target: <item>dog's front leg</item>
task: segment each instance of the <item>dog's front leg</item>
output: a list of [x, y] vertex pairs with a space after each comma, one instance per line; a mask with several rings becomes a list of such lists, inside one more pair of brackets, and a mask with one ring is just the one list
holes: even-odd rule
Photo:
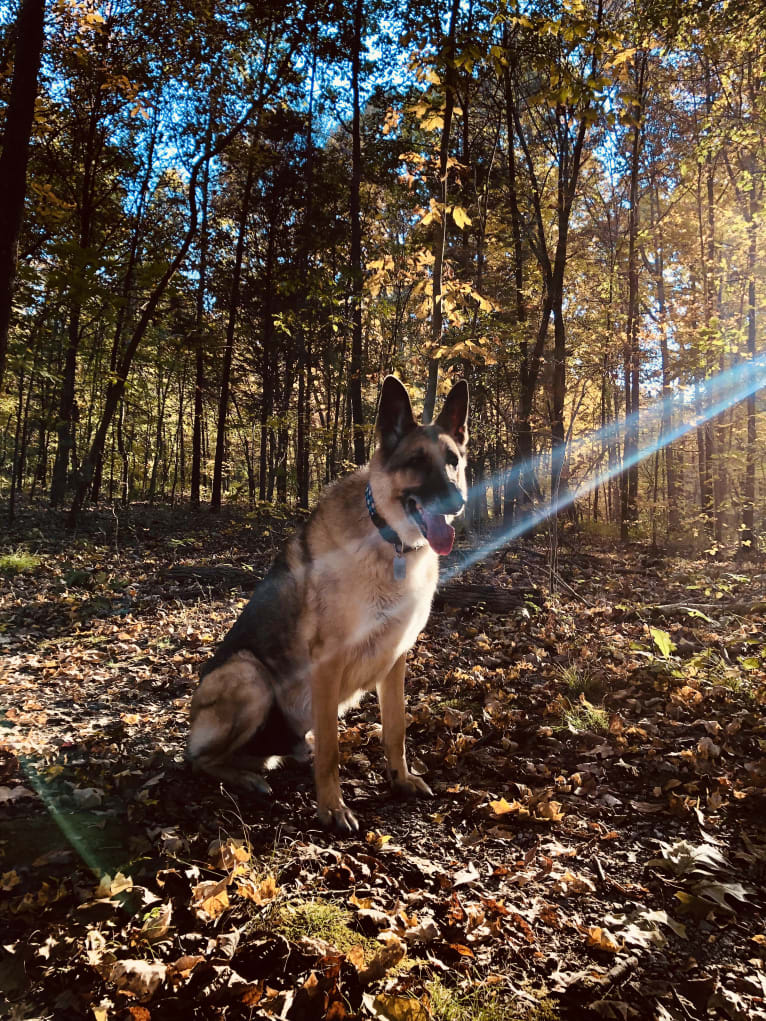
[[428, 785], [419, 777], [409, 772], [406, 760], [405, 745], [405, 734], [406, 730], [404, 684], [406, 664], [406, 652], [396, 662], [386, 677], [377, 685], [378, 697], [381, 711], [383, 743], [387, 762], [387, 771], [392, 788], [397, 792], [406, 796], [418, 794], [432, 797], [432, 792]]
[[341, 832], [347, 833], [360, 829], [355, 817], [343, 801], [340, 788], [339, 769], [338, 719], [341, 669], [336, 663], [330, 663], [316, 670], [312, 678], [312, 708], [314, 739], [314, 769], [319, 818], [323, 825], [333, 827]]

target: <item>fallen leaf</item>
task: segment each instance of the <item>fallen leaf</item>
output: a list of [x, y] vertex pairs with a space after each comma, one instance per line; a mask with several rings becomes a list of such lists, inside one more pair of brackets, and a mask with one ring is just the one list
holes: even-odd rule
[[251, 856], [249, 848], [245, 847], [243, 841], [232, 838], [222, 841], [218, 839], [211, 842], [208, 848], [208, 852], [210, 863], [214, 869], [232, 869], [238, 864], [249, 861]]
[[239, 879], [235, 888], [237, 894], [260, 906], [274, 900], [279, 891], [275, 878], [271, 873], [260, 881], [255, 880], [250, 877]]
[[616, 939], [607, 929], [599, 927], [591, 927], [587, 929], [587, 946], [612, 953], [618, 953], [624, 945]]
[[157, 942], [166, 936], [170, 928], [172, 913], [172, 904], [169, 902], [153, 908], [144, 921], [138, 933], [138, 937], [148, 942]]
[[213, 919], [222, 913], [229, 905], [229, 900], [226, 888], [230, 879], [226, 877], [219, 881], [206, 881], [199, 884], [193, 889], [193, 901], [192, 905], [198, 918], [205, 920]]
[[509, 803], [503, 796], [500, 799], [489, 802], [489, 807], [495, 815], [501, 816], [510, 813], [518, 812], [523, 806], [516, 799]]
[[150, 962], [138, 960], [122, 960], [113, 965], [109, 980], [120, 990], [132, 994], [141, 1002], [148, 1002], [164, 981], [167, 969], [165, 965], [158, 962]]
[[382, 993], [375, 997], [364, 993], [364, 1002], [371, 1014], [386, 1021], [431, 1021], [432, 1015], [421, 1001], [411, 997], [386, 993]]

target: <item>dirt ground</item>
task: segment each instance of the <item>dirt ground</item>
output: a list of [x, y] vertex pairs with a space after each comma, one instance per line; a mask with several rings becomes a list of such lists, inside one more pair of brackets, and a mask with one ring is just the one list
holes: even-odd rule
[[341, 724], [341, 783], [362, 827], [353, 838], [337, 838], [317, 827], [310, 768], [286, 765], [270, 774], [275, 797], [267, 802], [190, 773], [182, 760], [188, 707], [198, 670], [246, 600], [247, 574], [259, 578], [293, 522], [266, 512], [210, 515], [145, 508], [126, 513], [93, 513], [74, 536], [50, 513], [25, 512], [0, 549], [0, 947], [0, 1017], [61, 1019], [264, 1018], [389, 1018], [395, 1021], [594, 1018], [643, 1019], [766, 1018], [766, 573], [759, 567], [569, 535], [560, 556], [558, 590], [549, 593], [544, 538], [504, 549], [461, 576], [455, 587], [471, 585], [472, 606], [440, 601], [408, 662], [409, 757], [436, 793], [432, 801], [395, 802], [385, 784], [376, 700], [370, 695]]

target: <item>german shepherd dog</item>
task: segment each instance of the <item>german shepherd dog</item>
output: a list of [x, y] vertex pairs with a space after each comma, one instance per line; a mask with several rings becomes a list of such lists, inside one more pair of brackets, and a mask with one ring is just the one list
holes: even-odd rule
[[432, 795], [429, 785], [408, 770], [405, 754], [405, 659], [428, 618], [438, 578], [438, 556], [450, 553], [455, 535], [450, 521], [462, 510], [466, 499], [465, 452], [467, 439], [468, 387], [463, 380], [452, 388], [434, 425], [417, 425], [406, 389], [394, 376], [383, 382], [376, 427], [377, 447], [369, 465], [329, 486], [306, 524], [290, 538], [213, 656], [202, 668], [200, 683], [192, 698], [187, 755], [193, 766], [227, 782], [267, 794], [272, 791], [262, 774], [267, 759], [276, 755], [308, 759], [307, 732], [313, 730], [315, 780], [320, 821], [345, 833], [358, 829], [357, 820], [342, 799], [339, 778], [338, 716], [364, 692], [377, 686], [388, 775], [393, 788], [404, 795]]

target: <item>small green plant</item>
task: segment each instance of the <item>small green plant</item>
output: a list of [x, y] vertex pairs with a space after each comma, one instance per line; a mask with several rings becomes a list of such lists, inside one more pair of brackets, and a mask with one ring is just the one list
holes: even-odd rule
[[577, 700], [573, 701], [564, 695], [559, 696], [558, 702], [561, 721], [560, 729], [568, 729], [572, 731], [589, 731], [597, 733], [606, 733], [609, 728], [609, 714], [602, 706], [594, 705], [581, 693]]
[[571, 665], [559, 668], [559, 678], [566, 687], [570, 698], [578, 699], [582, 695], [591, 700], [598, 700], [604, 695], [604, 686], [602, 681], [594, 676], [586, 670]]
[[41, 558], [22, 549], [0, 556], [0, 573], [11, 576], [34, 570], [42, 563]]
[[720, 686], [748, 697], [753, 697], [755, 693], [755, 682], [754, 671], [760, 665], [760, 661], [754, 657], [741, 658], [735, 663], [726, 660], [711, 649], [706, 649], [691, 657], [683, 666], [684, 675], [692, 680], [702, 681], [707, 684]]
[[430, 1014], [439, 1021], [555, 1021], [557, 1013], [550, 1000], [544, 999], [534, 1006], [527, 1006], [510, 1002], [507, 994], [484, 984], [477, 984], [471, 990], [461, 991], [448, 987], [437, 978], [433, 978], [426, 986], [430, 999]]

